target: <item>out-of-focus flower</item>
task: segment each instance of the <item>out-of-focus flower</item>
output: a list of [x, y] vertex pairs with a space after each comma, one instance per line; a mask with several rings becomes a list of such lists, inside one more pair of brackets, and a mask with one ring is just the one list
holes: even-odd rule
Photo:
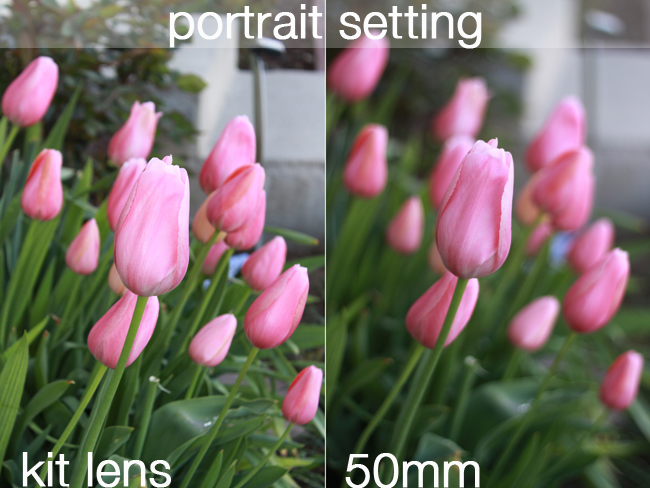
[[599, 261], [605, 253], [611, 249], [614, 243], [615, 233], [615, 227], [609, 219], [603, 218], [596, 221], [587, 229], [580, 234], [573, 242], [567, 257], [567, 260], [571, 267], [578, 273], [583, 273]]
[[243, 279], [252, 290], [260, 291], [271, 285], [280, 275], [285, 264], [287, 249], [287, 244], [282, 236], [277, 236], [252, 254], [243, 266], [241, 271]]
[[218, 263], [222, 256], [230, 247], [223, 241], [219, 241], [212, 245], [202, 265], [202, 273], [208, 276], [212, 276]]
[[421, 244], [424, 225], [424, 209], [420, 197], [414, 196], [406, 200], [398, 212], [391, 221], [386, 232], [386, 239], [390, 247], [399, 253], [404, 254], [411, 254], [418, 250]]
[[480, 131], [489, 99], [488, 89], [484, 79], [480, 78], [470, 78], [459, 80], [452, 98], [441, 110], [433, 120], [432, 128], [434, 136], [439, 140], [444, 141], [455, 135], [465, 135], [474, 138]]
[[147, 164], [146, 160], [142, 158], [134, 158], [125, 162], [122, 166], [108, 196], [106, 209], [109, 225], [114, 232], [125, 204], [130, 194], [132, 189], [140, 175], [144, 170]]
[[510, 153], [498, 148], [498, 140], [492, 140], [488, 143], [478, 140], [463, 161], [450, 185], [439, 209], [436, 230], [436, 241], [441, 258], [447, 269], [457, 276], [462, 278], [483, 277], [496, 271], [504, 262], [509, 252], [511, 240], [511, 215], [514, 173], [512, 157]]
[[534, 203], [532, 194], [540, 173], [535, 173], [526, 183], [517, 196], [515, 204], [515, 214], [518, 220], [525, 226], [530, 226], [536, 221], [539, 216], [541, 211], [539, 207]]
[[386, 158], [386, 152], [388, 141], [388, 132], [385, 127], [377, 124], [367, 124], [357, 136], [353, 144], [347, 159], [343, 175], [343, 182], [350, 193], [366, 198], [371, 198], [381, 193], [386, 185], [388, 174], [388, 168]]
[[536, 351], [545, 345], [551, 334], [559, 313], [560, 307], [559, 301], [554, 296], [544, 296], [536, 299], [527, 305], [517, 313], [510, 323], [508, 329], [508, 336], [510, 341], [515, 347], [529, 351]]
[[114, 134], [109, 143], [108, 148], [108, 154], [109, 158], [115, 165], [119, 167], [125, 162], [133, 158], [148, 158], [153, 146], [158, 120], [162, 116], [161, 112], [155, 112], [155, 103], [149, 102], [141, 103], [137, 100], [132, 106], [129, 118], [123, 126]]
[[606, 407], [616, 410], [625, 410], [633, 403], [637, 395], [643, 369], [644, 360], [642, 355], [635, 351], [631, 350], [622, 354], [615, 360], [607, 371], [601, 384], [600, 391], [600, 399]]
[[110, 269], [108, 277], [108, 282], [109, 286], [114, 293], [121, 296], [127, 291], [127, 289], [122, 282], [120, 278], [114, 263], [113, 263]]
[[210, 239], [215, 231], [215, 229], [209, 221], [206, 213], [208, 201], [210, 197], [208, 197], [201, 205], [194, 216], [192, 223], [192, 232], [196, 239], [203, 243], [208, 243]]
[[447, 271], [441, 258], [435, 240], [431, 244], [428, 254], [428, 263], [430, 268], [436, 273], [442, 275]]
[[303, 425], [309, 423], [317, 413], [322, 383], [323, 377], [323, 371], [312, 365], [304, 369], [299, 373], [291, 384], [283, 401], [282, 408], [283, 416], [289, 421], [298, 425]]
[[434, 208], [439, 208], [446, 192], [458, 168], [467, 154], [472, 148], [475, 142], [473, 138], [465, 135], [451, 136], [444, 144], [440, 155], [431, 173], [429, 180], [429, 194], [431, 203]]
[[234, 315], [230, 314], [227, 314], [216, 317], [201, 328], [191, 341], [188, 351], [189, 355], [193, 362], [208, 367], [214, 367], [221, 363], [227, 355], [237, 327], [237, 321]]
[[261, 237], [263, 233], [265, 223], [266, 207], [266, 192], [262, 191], [257, 203], [257, 207], [252, 217], [240, 228], [226, 235], [226, 243], [233, 248], [239, 250], [249, 249], [255, 246]]
[[531, 233], [526, 244], [525, 251], [526, 256], [531, 257], [537, 255], [542, 247], [553, 234], [554, 230], [552, 226], [547, 220], [539, 224]]
[[167, 293], [176, 287], [184, 277], [189, 263], [189, 184], [186, 170], [172, 164], [172, 159], [169, 155], [162, 160], [154, 158], [148, 163], [132, 190], [117, 225], [114, 244], [114, 260], [121, 279], [128, 289], [140, 296], [151, 296]]
[[9, 86], [4, 93], [2, 99], [2, 111], [9, 121], [21, 127], [31, 126], [42, 119], [50, 105], [56, 90], [58, 82], [58, 66], [50, 57], [40, 56], [31, 62]]
[[70, 244], [67, 250], [65, 258], [67, 266], [74, 272], [81, 275], [87, 275], [93, 272], [97, 268], [100, 250], [100, 235], [98, 225], [94, 218], [88, 221], [83, 225], [78, 234]]
[[51, 149], [43, 149], [33, 162], [28, 175], [21, 198], [21, 206], [25, 214], [31, 218], [42, 221], [51, 220], [59, 214], [63, 203], [63, 190], [61, 180], [62, 156], [59, 151]]
[[[91, 353], [96, 359], [109, 368], [115, 369], [124, 346], [136, 305], [137, 296], [127, 290], [124, 294], [92, 328], [88, 337], [88, 347]], [[158, 318], [159, 310], [159, 302], [157, 297], [149, 297], [135, 338], [134, 343], [126, 364], [127, 367], [137, 359], [151, 338]]]

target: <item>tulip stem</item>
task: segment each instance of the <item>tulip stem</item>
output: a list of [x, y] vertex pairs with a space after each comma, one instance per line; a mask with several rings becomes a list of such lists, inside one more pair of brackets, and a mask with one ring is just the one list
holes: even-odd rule
[[523, 414], [523, 417], [515, 433], [511, 438], [506, 448], [501, 455], [488, 481], [487, 488], [491, 487], [498, 481], [501, 474], [512, 451], [520, 439], [528, 425], [537, 406], [541, 397], [548, 387], [559, 366], [576, 336], [576, 332], [570, 332], [565, 339], [561, 349], [555, 358], [551, 367], [545, 376], [538, 391], [527, 412]]
[[103, 391], [102, 401], [96, 402], [93, 408], [93, 414], [84, 434], [82, 444], [78, 452], [78, 458], [70, 486], [74, 488], [81, 488], [88, 466], [88, 453], [94, 450], [114, 398], [125, 370], [147, 302], [149, 298], [138, 296], [135, 308], [124, 345], [120, 354], [117, 366], [110, 377], [110, 381]]
[[203, 366], [199, 364], [195, 364], [195, 372], [191, 383], [186, 393], [185, 399], [187, 400], [192, 399], [196, 388], [203, 376], [205, 371]]
[[215, 439], [220, 428], [224, 421], [230, 407], [248, 370], [253, 362], [260, 349], [253, 347], [249, 353], [248, 357], [231, 389], [229, 394], [222, 408], [218, 418], [215, 423], [205, 436], [202, 447], [192, 463], [186, 475], [180, 488], [187, 488], [191, 482], [192, 478], [201, 462]]
[[457, 442], [467, 410], [470, 395], [479, 365], [478, 361], [474, 357], [468, 356], [464, 360], [465, 368], [465, 373], [454, 411], [451, 424], [449, 439], [455, 442]]
[[14, 140], [18, 133], [20, 128], [18, 125], [12, 125], [11, 129], [0, 151], [0, 169], [1, 169], [5, 158], [8, 152], [12, 145]]
[[408, 396], [397, 420], [393, 435], [393, 439], [391, 451], [400, 462], [404, 456], [411, 430], [422, 401], [430, 383], [440, 357], [465, 290], [468, 283], [468, 279], [459, 278], [456, 285], [451, 302], [442, 327], [433, 349], [424, 357], [415, 379], [411, 385]]
[[501, 381], [508, 381], [514, 378], [514, 377], [517, 372], [522, 355], [522, 350], [518, 349], [514, 349], [512, 353], [507, 366], [504, 374]]
[[286, 439], [290, 433], [294, 426], [294, 423], [289, 423], [284, 432], [277, 442], [268, 452], [246, 476], [241, 480], [239, 482], [234, 488], [241, 488], [257, 474], [264, 466], [281, 446]]
[[133, 449], [132, 459], [140, 459], [147, 434], [158, 387], [160, 381], [157, 377], [149, 377], [142, 415], [138, 422], [138, 426], [136, 438]]
[[520, 308], [530, 300], [547, 263], [550, 247], [550, 243], [552, 236], [549, 236], [544, 245], [536, 257], [532, 268], [525, 278], [523, 283], [519, 288], [508, 314], [508, 322]]

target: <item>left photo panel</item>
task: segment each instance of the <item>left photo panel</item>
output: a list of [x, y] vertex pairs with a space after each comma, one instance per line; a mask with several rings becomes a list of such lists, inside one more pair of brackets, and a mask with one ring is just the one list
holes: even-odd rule
[[[240, 18], [228, 23], [226, 13], [245, 9], [234, 1], [206, 20], [204, 5], [176, 21], [175, 48], [168, 47], [171, 1], [142, 8], [70, 3], [68, 9], [32, 2], [9, 10], [0, 20], [0, 84], [2, 116], [0, 120], [0, 487], [87, 486], [243, 488], [324, 486], [325, 433], [323, 383], [325, 349], [324, 262], [325, 95], [324, 44], [314, 41], [281, 41], [271, 33], [276, 23], [259, 26], [260, 37], [250, 41]], [[270, 1], [252, 9], [293, 13], [299, 19], [301, 6]], [[209, 33], [222, 23], [229, 36], [217, 39], [188, 35], [190, 23]]]

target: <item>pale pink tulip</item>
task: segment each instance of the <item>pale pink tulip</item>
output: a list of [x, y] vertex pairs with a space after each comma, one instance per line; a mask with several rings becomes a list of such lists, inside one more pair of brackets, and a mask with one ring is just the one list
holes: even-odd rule
[[545, 345], [552, 332], [558, 316], [560, 308], [559, 300], [552, 296], [544, 296], [534, 300], [519, 311], [510, 322], [508, 329], [508, 337], [510, 341], [515, 347], [529, 351], [536, 351]]
[[636, 399], [643, 371], [644, 360], [642, 355], [635, 351], [631, 350], [619, 356], [612, 364], [607, 371], [601, 384], [599, 395], [601, 400], [608, 408], [616, 410], [626, 410]]
[[515, 202], [515, 214], [520, 223], [526, 226], [532, 225], [539, 217], [541, 210], [533, 201], [533, 190], [539, 178], [540, 173], [535, 173], [526, 183], [521, 190], [518, 195]]
[[94, 218], [88, 221], [83, 225], [78, 234], [69, 245], [65, 257], [67, 266], [75, 273], [81, 275], [87, 275], [93, 272], [97, 268], [100, 250], [100, 235], [98, 225]]
[[441, 258], [435, 240], [431, 244], [428, 254], [428, 263], [430, 268], [437, 274], [442, 275], [447, 271]]
[[545, 221], [539, 224], [531, 233], [526, 244], [525, 251], [526, 256], [531, 257], [538, 254], [542, 247], [553, 234], [554, 230], [552, 226], [549, 222]]
[[129, 118], [123, 126], [114, 134], [109, 143], [108, 148], [108, 155], [110, 160], [118, 167], [130, 159], [135, 158], [148, 158], [154, 142], [158, 120], [163, 114], [155, 111], [155, 104], [152, 102], [141, 103], [137, 100], [132, 106]]
[[107, 200], [107, 207], [106, 209], [109, 225], [112, 231], [116, 231], [116, 227], [125, 204], [130, 194], [132, 189], [140, 175], [144, 170], [147, 164], [146, 160], [142, 158], [134, 158], [125, 162], [120, 169], [117, 177], [109, 193]]
[[127, 290], [127, 289], [122, 282], [117, 271], [115, 264], [113, 263], [110, 269], [108, 278], [108, 282], [109, 286], [114, 293], [120, 296], [124, 294]]
[[453, 178], [464, 158], [472, 148], [475, 142], [473, 138], [465, 135], [451, 136], [444, 144], [440, 155], [431, 173], [429, 180], [429, 193], [431, 204], [434, 208], [438, 209]]
[[257, 207], [252, 217], [240, 228], [228, 234], [225, 239], [227, 244], [233, 248], [239, 250], [249, 249], [255, 246], [263, 234], [266, 214], [266, 192], [262, 191], [257, 204]]
[[25, 214], [31, 218], [42, 221], [49, 221], [58, 215], [63, 205], [63, 190], [61, 180], [62, 156], [59, 151], [51, 149], [43, 149], [33, 162], [27, 177], [21, 198], [21, 206]]
[[615, 232], [614, 226], [609, 219], [603, 218], [596, 221], [573, 241], [571, 248], [567, 256], [567, 260], [571, 267], [578, 273], [582, 273], [586, 271], [600, 260], [604, 254], [610, 250], [614, 244]]
[[392, 220], [389, 225], [386, 232], [386, 239], [390, 247], [400, 254], [411, 254], [417, 251], [421, 244], [424, 225], [424, 210], [421, 199], [417, 196], [413, 196], [406, 200]]
[[284, 267], [286, 259], [287, 247], [284, 237], [276, 236], [259, 249], [254, 252], [245, 263], [242, 268], [241, 273], [244, 280], [251, 289], [258, 291], [264, 290], [274, 282], [280, 275]]
[[299, 373], [291, 384], [286, 394], [282, 404], [282, 411], [283, 415], [288, 421], [298, 425], [303, 425], [309, 423], [315, 416], [318, 410], [320, 396], [323, 378], [323, 371], [312, 365], [304, 369]]
[[212, 276], [218, 263], [222, 256], [230, 247], [223, 241], [219, 241], [214, 244], [210, 249], [202, 265], [202, 273], [208, 276]]
[[205, 244], [209, 242], [215, 231], [215, 229], [209, 221], [207, 217], [207, 207], [210, 196], [208, 197], [201, 205], [197, 211], [192, 221], [192, 232], [196, 239]]
[[481, 78], [470, 78], [459, 80], [452, 98], [435, 117], [432, 126], [433, 134], [439, 141], [444, 141], [455, 135], [464, 135], [474, 138], [480, 131], [490, 96], [485, 80]]
[[353, 144], [347, 159], [343, 175], [343, 182], [350, 193], [366, 198], [371, 198], [381, 193], [386, 185], [388, 174], [388, 168], [386, 158], [386, 152], [388, 141], [388, 130], [382, 125], [370, 124], [365, 126], [357, 136]]
[[216, 317], [201, 328], [191, 341], [188, 351], [189, 355], [193, 362], [208, 367], [214, 367], [221, 363], [227, 355], [237, 328], [237, 320], [233, 314], [226, 314]]

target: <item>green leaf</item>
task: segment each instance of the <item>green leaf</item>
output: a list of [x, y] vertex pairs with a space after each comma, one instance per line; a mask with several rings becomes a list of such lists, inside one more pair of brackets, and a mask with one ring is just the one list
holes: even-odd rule
[[36, 385], [39, 390], [47, 385], [49, 381], [49, 356], [48, 352], [49, 334], [46, 330], [41, 337], [37, 351], [34, 363], [33, 373]]
[[183, 74], [177, 78], [176, 83], [178, 87], [182, 90], [186, 92], [193, 93], [198, 93], [202, 91], [207, 85], [205, 81], [198, 76], [193, 74]]
[[64, 138], [66, 133], [77, 102], [80, 96], [82, 89], [82, 83], [79, 83], [70, 100], [52, 128], [43, 144], [42, 148], [56, 149], [62, 151]]
[[223, 462], [224, 451], [221, 450], [212, 463], [210, 468], [203, 481], [201, 488], [211, 488], [215, 486], [219, 477], [221, 470]]
[[[62, 240], [64, 244], [68, 245], [76, 236], [82, 226], [86, 209], [79, 205], [68, 205], [65, 220], [62, 226]], [[88, 193], [81, 197], [75, 195], [82, 193], [91, 186], [93, 173], [92, 159], [88, 158], [83, 170], [77, 172], [77, 178], [73, 190], [74, 198], [73, 202], [82, 202], [87, 205], [88, 197]]]
[[13, 197], [0, 221], [0, 245], [3, 245], [6, 239], [14, 229], [21, 214], [21, 205], [20, 201], [22, 194], [22, 192]]
[[52, 260], [42, 278], [34, 299], [29, 309], [30, 325], [34, 326], [40, 322], [47, 316], [49, 301], [52, 291], [55, 269], [56, 260]]
[[108, 458], [112, 455], [123, 445], [127, 442], [134, 429], [133, 427], [123, 426], [112, 426], [105, 429], [94, 451], [94, 458], [98, 460]]
[[309, 272], [311, 272], [317, 269], [324, 267], [325, 263], [325, 257], [322, 253], [320, 255], [304, 257], [293, 260], [286, 263], [284, 268], [285, 270], [296, 264], [300, 264], [302, 266], [307, 268]]
[[4, 460], [5, 454], [19, 409], [27, 372], [28, 360], [28, 344], [26, 335], [23, 335], [16, 348], [8, 358], [0, 374], [0, 467]]
[[322, 325], [316, 325], [300, 324], [292, 335], [290, 340], [301, 350], [311, 349], [325, 346], [325, 327]]
[[[44, 329], [48, 322], [49, 318], [50, 317], [46, 317], [37, 325], [31, 329], [26, 333], [28, 345], [31, 345], [37, 337], [39, 337], [41, 333]], [[3, 353], [0, 357], [6, 360], [20, 346], [20, 342], [16, 342]]]
[[650, 412], [647, 406], [643, 400], [639, 397], [629, 408], [628, 411], [639, 429], [643, 434], [650, 443]]
[[277, 481], [283, 477], [290, 470], [276, 466], [271, 466], [269, 467], [264, 467], [249, 480], [242, 488], [266, 488], [273, 485]]
[[326, 327], [326, 341], [327, 345], [326, 350], [326, 412], [332, 400], [337, 386], [344, 355], [347, 339], [348, 322], [345, 313], [336, 317], [332, 317]]
[[231, 486], [237, 462], [237, 460], [235, 460], [224, 474], [224, 475], [219, 481], [215, 488], [228, 488]]
[[315, 246], [319, 244], [318, 239], [303, 233], [296, 231], [288, 229], [273, 227], [266, 226], [264, 229], [265, 232], [281, 236], [285, 238], [290, 241], [300, 244], [308, 246]]

